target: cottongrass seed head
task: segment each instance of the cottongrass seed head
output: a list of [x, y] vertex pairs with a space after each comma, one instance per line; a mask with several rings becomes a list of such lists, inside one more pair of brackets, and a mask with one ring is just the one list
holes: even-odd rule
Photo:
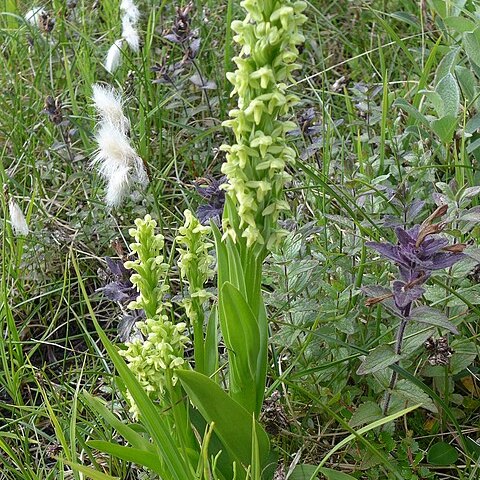
[[140, 13], [138, 8], [134, 3], [132, 0], [122, 0], [120, 7], [120, 9], [123, 13], [123, 17], [125, 20], [125, 18], [129, 20], [131, 24], [135, 25], [138, 21], [140, 17]]
[[11, 224], [13, 231], [14, 235], [22, 235], [26, 236], [29, 232], [29, 228], [24, 215], [22, 211], [16, 202], [11, 198], [9, 201], [9, 211]]
[[138, 52], [140, 47], [140, 38], [137, 30], [134, 24], [132, 24], [128, 16], [124, 16], [122, 20], [122, 36], [129, 46], [134, 52]]
[[93, 96], [94, 106], [102, 118], [104, 120], [110, 123], [121, 131], [125, 132], [129, 132], [130, 124], [128, 118], [124, 115], [121, 96], [111, 87], [103, 86], [99, 84], [95, 84], [93, 87]]
[[112, 88], [100, 86], [96, 83], [93, 87], [93, 98], [95, 106], [100, 114], [101, 119], [95, 136], [98, 146], [97, 151], [92, 161], [92, 166], [96, 166], [100, 174], [107, 182], [106, 195], [105, 200], [108, 206], [113, 207], [119, 206], [130, 190], [131, 183], [134, 182], [146, 187], [149, 181], [143, 161], [131, 145], [129, 137], [129, 122], [123, 113], [121, 96]]
[[109, 49], [106, 58], [104, 66], [107, 71], [112, 74], [122, 63], [122, 53], [123, 39], [117, 39], [114, 43]]
[[132, 0], [122, 0], [120, 7], [120, 11], [122, 12], [122, 38], [115, 41], [108, 51], [104, 66], [108, 72], [112, 74], [122, 63], [122, 52], [123, 42], [126, 42], [132, 51], [138, 52], [140, 48], [140, 38], [137, 28], [137, 24], [140, 17], [140, 13], [137, 7]]

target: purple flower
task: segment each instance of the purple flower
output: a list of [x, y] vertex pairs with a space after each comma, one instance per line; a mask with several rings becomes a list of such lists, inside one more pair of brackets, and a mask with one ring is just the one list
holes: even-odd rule
[[393, 296], [397, 307], [403, 311], [409, 310], [412, 303], [423, 295], [424, 290], [421, 286], [427, 281], [433, 271], [448, 268], [464, 258], [463, 249], [465, 245], [448, 246], [448, 240], [435, 234], [441, 231], [444, 227], [444, 223], [432, 224], [432, 220], [445, 212], [439, 210], [430, 217], [421, 225], [417, 225], [408, 230], [401, 227], [396, 227], [395, 231], [398, 241], [396, 245], [386, 242], [367, 242], [366, 245], [374, 249], [384, 257], [394, 262], [399, 267], [400, 279], [393, 282]]
[[197, 182], [196, 185], [197, 192], [209, 202], [198, 207], [196, 214], [199, 221], [202, 225], [208, 225], [211, 220], [219, 226], [221, 222], [225, 201], [225, 191], [219, 188], [227, 181], [227, 176], [223, 176], [217, 180], [209, 178], [210, 179], [202, 179], [204, 183]]
[[106, 297], [111, 300], [123, 303], [128, 303], [131, 301], [135, 300], [138, 295], [136, 289], [130, 280], [130, 277], [133, 272], [125, 268], [122, 260], [116, 260], [110, 257], [106, 257], [105, 260], [115, 280], [96, 290], [103, 292]]

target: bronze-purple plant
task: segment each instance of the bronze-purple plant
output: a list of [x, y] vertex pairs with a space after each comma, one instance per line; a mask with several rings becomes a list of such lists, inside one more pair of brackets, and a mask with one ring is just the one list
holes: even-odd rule
[[[434, 271], [448, 268], [464, 258], [463, 250], [466, 246], [462, 244], [449, 245], [448, 239], [435, 235], [445, 229], [445, 222], [433, 223], [435, 219], [442, 217], [446, 213], [447, 205], [441, 205], [420, 225], [416, 225], [408, 230], [398, 226], [394, 229], [399, 243], [395, 244], [387, 242], [367, 242], [366, 245], [376, 250], [379, 254], [395, 263], [399, 270], [399, 278], [393, 281], [391, 293], [368, 299], [366, 305], [372, 305], [393, 297], [394, 303], [394, 311], [400, 319], [400, 324], [396, 335], [395, 350], [396, 356], [401, 354], [405, 331], [415, 301], [419, 300], [425, 292], [423, 286]], [[397, 372], [393, 370], [382, 412], [387, 413], [391, 397], [391, 392], [395, 387], [397, 380]]]

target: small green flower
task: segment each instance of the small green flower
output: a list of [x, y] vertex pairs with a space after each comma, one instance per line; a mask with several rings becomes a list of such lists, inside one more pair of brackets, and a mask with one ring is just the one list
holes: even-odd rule
[[[164, 237], [159, 234], [155, 234], [156, 222], [147, 214], [144, 219], [135, 219], [136, 229], [131, 229], [130, 234], [136, 241], [129, 246], [137, 256], [137, 260], [125, 262], [125, 267], [135, 271], [131, 278], [139, 293], [137, 299], [129, 304], [129, 308], [143, 310], [146, 318], [136, 324], [141, 334], [141, 338], [136, 338], [132, 341], [126, 343], [126, 350], [121, 350], [120, 354], [124, 357], [132, 371], [151, 399], [161, 402], [167, 382], [167, 375], [171, 376], [174, 384], [176, 380], [174, 373], [168, 371], [180, 367], [184, 362], [183, 356], [185, 344], [189, 339], [184, 335], [186, 328], [185, 323], [172, 323], [167, 313], [171, 305], [162, 299], [169, 288], [166, 282], [169, 267], [163, 260]], [[130, 410], [134, 416], [138, 417], [138, 408], [129, 394]]]
[[188, 281], [190, 298], [184, 299], [183, 303], [187, 316], [193, 324], [197, 321], [202, 304], [211, 296], [204, 288], [205, 283], [215, 274], [211, 268], [213, 262], [213, 258], [208, 252], [214, 247], [209, 238], [211, 231], [211, 227], [202, 225], [190, 210], [185, 210], [184, 214], [185, 218], [185, 225], [179, 228], [179, 233], [175, 240], [181, 247], [176, 249], [180, 255], [178, 264], [182, 278]]
[[298, 56], [297, 46], [305, 40], [299, 28], [307, 18], [301, 13], [306, 7], [305, 2], [288, 0], [244, 0], [241, 4], [248, 14], [243, 21], [233, 21], [231, 27], [235, 33], [234, 40], [241, 47], [239, 55], [233, 59], [237, 67], [236, 71], [226, 75], [234, 87], [232, 94], [238, 96], [237, 107], [229, 112], [230, 119], [222, 124], [233, 129], [236, 144], [221, 147], [227, 152], [222, 171], [228, 178], [226, 189], [238, 212], [240, 225], [231, 225], [229, 218], [224, 221], [224, 235], [236, 239], [235, 229], [239, 229], [249, 245], [264, 244], [271, 249], [283, 235], [276, 225], [279, 215], [286, 205], [282, 198], [284, 185], [290, 178], [283, 170], [295, 160], [295, 151], [286, 145], [286, 133], [296, 127], [293, 123], [282, 119], [298, 101], [297, 96], [286, 93], [287, 83], [292, 81], [292, 72], [300, 67], [295, 62]]

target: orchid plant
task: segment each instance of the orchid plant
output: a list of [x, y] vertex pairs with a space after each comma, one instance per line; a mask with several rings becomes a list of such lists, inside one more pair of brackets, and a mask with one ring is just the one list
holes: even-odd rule
[[[188, 210], [177, 236], [178, 268], [186, 293], [182, 302], [187, 322], [178, 321], [165, 297], [169, 268], [163, 258], [164, 241], [150, 215], [136, 221], [131, 248], [136, 258], [126, 262], [123, 269], [117, 269], [117, 283], [105, 292], [120, 291], [122, 300], [135, 287], [139, 296], [128, 305], [130, 309], [145, 313], [136, 324], [137, 333], [118, 354], [99, 329], [100, 334], [123, 380], [133, 417], [144, 425], [154, 442], [154, 459], [147, 446], [130, 427], [122, 426], [120, 432], [132, 446], [121, 447], [91, 442], [97, 448], [151, 468], [166, 479], [269, 479], [273, 477], [276, 460], [270, 449], [268, 436], [258, 422], [263, 403], [266, 384], [268, 325], [261, 289], [263, 261], [268, 253], [282, 242], [283, 234], [277, 223], [280, 213], [289, 208], [283, 197], [283, 187], [290, 178], [285, 169], [295, 159], [295, 151], [287, 145], [287, 132], [297, 126], [284, 118], [299, 99], [287, 90], [287, 82], [292, 81], [292, 73], [297, 67], [298, 45], [304, 41], [300, 28], [307, 18], [301, 13], [306, 7], [305, 2], [288, 0], [246, 0], [240, 3], [247, 13], [244, 21], [233, 21], [234, 40], [242, 47], [234, 61], [239, 68], [227, 76], [234, 87], [232, 95], [237, 95], [237, 105], [224, 125], [232, 128], [236, 142], [222, 147], [227, 153], [227, 160], [222, 168], [225, 178], [199, 191], [211, 204], [199, 209], [199, 220]], [[106, 143], [101, 128], [115, 129], [116, 137], [124, 139], [126, 127], [120, 101], [113, 92], [96, 88], [96, 104], [102, 118], [96, 162], [110, 186], [121, 172], [121, 181], [142, 170], [140, 159], [125, 141], [125, 153]], [[211, 305], [212, 294], [205, 287], [214, 275], [210, 251], [214, 246], [216, 251], [217, 302]], [[229, 356], [225, 365], [221, 365], [218, 350], [218, 324]], [[115, 122], [100, 100], [111, 97], [115, 100]], [[89, 397], [89, 404], [101, 415], [105, 415], [105, 407]], [[189, 341], [193, 341], [193, 359], [186, 358], [185, 350]], [[133, 271], [129, 283], [124, 280], [125, 269]], [[218, 369], [223, 369], [227, 375], [218, 375]]]

